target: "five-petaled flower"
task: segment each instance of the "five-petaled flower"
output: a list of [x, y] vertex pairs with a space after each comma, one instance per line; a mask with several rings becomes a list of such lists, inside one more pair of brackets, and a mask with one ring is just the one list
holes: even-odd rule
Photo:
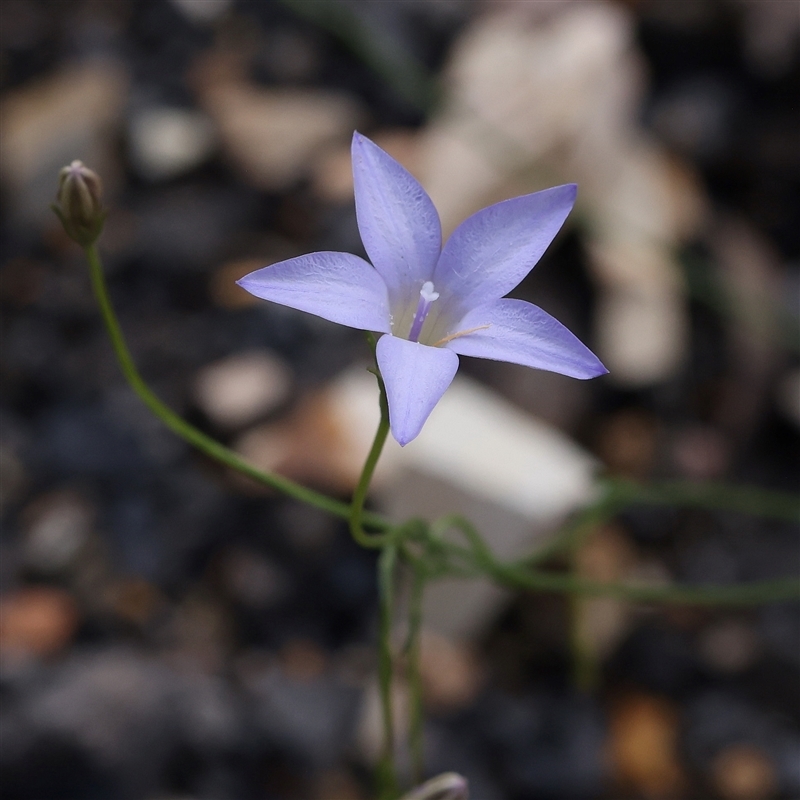
[[457, 372], [460, 354], [504, 361], [584, 379], [592, 378], [608, 372], [595, 355], [559, 322], [538, 307], [522, 300], [505, 298], [533, 268], [560, 229], [574, 204], [577, 187], [572, 183], [504, 201], [477, 212], [462, 223], [442, 248], [440, 220], [431, 200], [419, 183], [398, 163], [367, 138], [355, 132], [351, 146], [357, 220], [363, 244], [372, 264], [347, 252], [318, 252], [277, 263], [244, 276], [238, 283], [255, 296], [316, 315], [339, 324], [383, 334], [377, 342], [377, 362], [386, 387], [392, 435], [402, 446], [414, 439]]

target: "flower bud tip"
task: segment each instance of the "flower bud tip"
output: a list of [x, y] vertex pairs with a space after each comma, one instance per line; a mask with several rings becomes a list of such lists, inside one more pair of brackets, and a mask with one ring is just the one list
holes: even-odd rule
[[61, 221], [67, 234], [75, 241], [85, 247], [94, 243], [101, 233], [106, 214], [102, 205], [102, 181], [98, 175], [78, 160], [74, 160], [71, 164], [60, 171], [57, 203], [51, 206]]

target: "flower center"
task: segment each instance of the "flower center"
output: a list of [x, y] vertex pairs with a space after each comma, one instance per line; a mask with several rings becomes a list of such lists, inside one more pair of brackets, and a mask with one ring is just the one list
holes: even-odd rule
[[408, 336], [409, 341], [418, 342], [421, 331], [429, 311], [432, 303], [439, 298], [439, 293], [434, 290], [434, 284], [430, 281], [426, 281], [423, 285], [420, 291], [420, 297], [414, 318]]

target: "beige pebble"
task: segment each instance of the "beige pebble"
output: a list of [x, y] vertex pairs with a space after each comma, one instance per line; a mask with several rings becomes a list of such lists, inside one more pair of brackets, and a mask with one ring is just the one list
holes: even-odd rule
[[24, 509], [22, 517], [25, 533], [22, 549], [23, 558], [26, 564], [41, 572], [56, 572], [65, 568], [72, 562], [84, 546], [93, 530], [95, 511], [85, 498], [70, 490], [52, 492], [39, 497]]
[[103, 599], [109, 608], [120, 618], [135, 625], [145, 626], [153, 619], [157, 612], [165, 608], [167, 601], [158, 588], [154, 585], [140, 577], [125, 577], [112, 582], [103, 589]]
[[328, 666], [328, 658], [326, 653], [315, 643], [310, 640], [301, 638], [295, 638], [288, 641], [281, 649], [279, 656], [282, 669], [287, 677], [300, 682], [309, 682], [321, 676], [326, 670]]
[[291, 388], [291, 373], [285, 363], [273, 354], [265, 350], [255, 350], [234, 354], [204, 367], [195, 378], [194, 395], [198, 406], [216, 425], [231, 429], [241, 428], [274, 410], [288, 398]]
[[667, 700], [646, 694], [631, 694], [617, 701], [611, 713], [609, 751], [612, 767], [612, 774], [618, 786], [633, 790], [646, 798], [675, 798], [681, 796], [680, 790], [684, 782], [678, 749], [679, 735], [679, 719], [677, 711]]
[[715, 787], [724, 800], [767, 800], [777, 795], [777, 780], [774, 764], [769, 755], [756, 746], [748, 744], [737, 744], [725, 748], [715, 757], [712, 768], [712, 778]]
[[600, 425], [596, 446], [598, 454], [613, 472], [635, 478], [646, 477], [652, 468], [657, 453], [658, 437], [657, 420], [649, 413], [641, 409], [631, 408], [616, 412]]
[[760, 653], [760, 645], [757, 634], [752, 625], [740, 620], [729, 619], [718, 622], [704, 630], [699, 639], [699, 653], [705, 663], [717, 671], [731, 674], [741, 672], [753, 665]]
[[72, 596], [63, 590], [54, 587], [32, 586], [4, 595], [0, 600], [0, 647], [4, 658], [30, 655], [44, 657], [56, 654], [70, 642], [77, 628], [79, 620], [78, 608]]
[[426, 706], [433, 710], [446, 712], [453, 711], [466, 707], [472, 703], [483, 684], [484, 670], [473, 648], [462, 642], [442, 636], [431, 631], [424, 631], [421, 639], [420, 670]]
[[211, 156], [216, 146], [214, 126], [206, 115], [193, 110], [175, 107], [152, 107], [141, 109], [132, 116], [128, 126], [130, 156], [134, 167], [140, 175], [146, 179], [155, 181], [173, 178], [198, 166]]

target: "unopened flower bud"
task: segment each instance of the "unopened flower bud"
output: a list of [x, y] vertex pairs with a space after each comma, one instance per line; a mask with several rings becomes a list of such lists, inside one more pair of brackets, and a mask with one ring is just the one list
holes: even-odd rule
[[106, 215], [101, 203], [102, 185], [100, 177], [93, 171], [88, 169], [80, 160], [76, 160], [60, 171], [59, 178], [58, 203], [51, 207], [59, 217], [68, 235], [82, 246], [93, 244], [100, 235]]
[[468, 785], [465, 778], [455, 772], [447, 772], [432, 778], [403, 796], [402, 800], [468, 800]]

